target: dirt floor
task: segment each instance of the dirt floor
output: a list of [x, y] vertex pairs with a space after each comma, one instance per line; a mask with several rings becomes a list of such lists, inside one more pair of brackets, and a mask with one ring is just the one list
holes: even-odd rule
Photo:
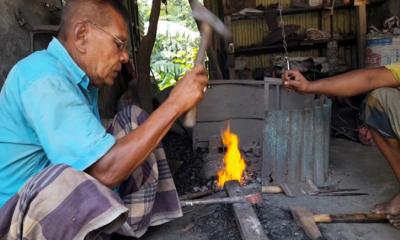
[[[328, 197], [306, 196], [294, 198], [289, 198], [281, 194], [263, 194], [263, 203], [255, 207], [258, 216], [269, 239], [274, 240], [283, 240], [292, 239], [297, 240], [308, 239], [302, 230], [293, 221], [289, 211], [289, 207], [296, 206], [305, 207], [316, 213], [334, 213], [363, 212], [368, 211], [375, 203], [385, 201], [394, 195], [398, 189], [398, 185], [388, 165], [375, 147], [364, 146], [358, 143], [342, 139], [332, 139], [331, 143], [330, 174], [327, 184], [336, 184], [342, 188], [359, 188], [370, 195], [364, 196]], [[161, 239], [166, 240], [186, 239], [203, 240], [241, 239], [238, 231], [233, 213], [229, 205], [208, 205], [210, 206], [191, 207], [184, 208], [184, 217], [161, 226], [152, 227], [142, 239], [151, 240]], [[191, 139], [174, 136], [168, 136], [164, 144], [167, 150], [167, 155], [175, 168], [175, 180], [180, 194], [198, 191], [203, 191], [212, 187], [213, 181], [202, 181], [198, 174], [201, 166], [201, 161], [206, 153], [199, 151], [194, 153], [189, 149]], [[326, 240], [391, 240], [400, 239], [400, 231], [394, 229], [388, 224], [345, 224], [319, 224], [319, 227]], [[248, 183], [245, 187], [248, 192], [257, 191], [261, 185], [256, 169], [258, 165], [253, 163], [249, 170], [253, 171]], [[218, 192], [211, 197], [222, 197], [226, 193]], [[260, 157], [250, 157], [250, 161], [261, 161]]]

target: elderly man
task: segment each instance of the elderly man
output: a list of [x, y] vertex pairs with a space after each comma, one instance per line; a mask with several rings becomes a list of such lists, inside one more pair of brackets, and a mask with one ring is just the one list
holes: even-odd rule
[[[365, 108], [362, 117], [371, 132], [372, 138], [385, 158], [389, 163], [399, 182], [400, 180], [400, 89], [395, 88], [400, 86], [400, 65], [399, 63], [378, 68], [358, 70], [332, 77], [311, 82], [307, 81], [299, 71], [295, 70], [285, 72], [282, 77], [284, 85], [288, 88], [303, 93], [315, 93], [336, 96], [353, 96], [363, 93], [370, 92], [365, 102]], [[378, 204], [373, 208], [373, 212], [387, 214], [387, 217], [393, 226], [400, 229], [400, 194], [397, 194], [394, 198], [385, 203]]]
[[102, 127], [97, 107], [98, 86], [112, 85], [123, 63], [128, 62], [127, 43], [127, 13], [118, 1], [106, 0], [69, 0], [64, 9], [58, 38], [53, 39], [46, 50], [34, 53], [17, 63], [8, 76], [0, 95], [0, 239], [78, 239], [95, 238], [116, 232], [124, 235], [139, 237], [144, 234], [148, 226], [161, 224], [182, 215], [178, 197], [160, 141], [177, 118], [191, 108], [201, 99], [208, 80], [203, 67], [197, 67], [185, 76], [175, 87], [166, 101], [149, 116], [136, 107], [128, 107], [118, 114], [108, 132]]

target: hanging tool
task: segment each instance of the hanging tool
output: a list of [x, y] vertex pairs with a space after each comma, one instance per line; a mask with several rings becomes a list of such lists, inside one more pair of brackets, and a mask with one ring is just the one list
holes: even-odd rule
[[296, 222], [304, 231], [309, 238], [313, 240], [318, 240], [323, 239], [322, 235], [316, 223], [379, 223], [388, 221], [385, 214], [361, 213], [334, 214], [314, 214], [308, 210], [304, 208], [292, 208], [291, 211], [293, 218]]
[[[192, 7], [192, 13], [193, 17], [201, 23], [200, 25], [201, 37], [200, 44], [196, 60], [194, 65], [203, 64], [206, 55], [206, 51], [211, 41], [212, 32], [213, 30], [219, 34], [223, 37], [227, 39], [231, 39], [231, 32], [220, 19], [211, 12], [197, 1], [194, 1]], [[196, 107], [189, 110], [185, 117], [183, 124], [187, 127], [193, 127], [196, 122]], [[205, 87], [204, 92], [207, 91]]]

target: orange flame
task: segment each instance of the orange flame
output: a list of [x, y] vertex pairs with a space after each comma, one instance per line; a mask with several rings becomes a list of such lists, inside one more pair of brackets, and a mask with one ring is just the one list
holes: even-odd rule
[[245, 160], [242, 157], [238, 146], [239, 144], [239, 137], [235, 134], [231, 133], [229, 126], [223, 133], [222, 138], [223, 144], [227, 147], [227, 151], [224, 157], [223, 161], [223, 165], [221, 169], [217, 172], [218, 178], [217, 185], [220, 189], [224, 186], [225, 182], [232, 180], [236, 180], [242, 183], [242, 178], [244, 171], [246, 168]]

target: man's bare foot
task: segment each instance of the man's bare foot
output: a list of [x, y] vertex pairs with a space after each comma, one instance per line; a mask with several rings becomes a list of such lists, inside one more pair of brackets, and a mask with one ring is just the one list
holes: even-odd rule
[[377, 213], [386, 214], [389, 221], [395, 228], [400, 229], [400, 194], [397, 194], [393, 199], [388, 202], [383, 203], [375, 205], [373, 209], [372, 208], [372, 212]]

